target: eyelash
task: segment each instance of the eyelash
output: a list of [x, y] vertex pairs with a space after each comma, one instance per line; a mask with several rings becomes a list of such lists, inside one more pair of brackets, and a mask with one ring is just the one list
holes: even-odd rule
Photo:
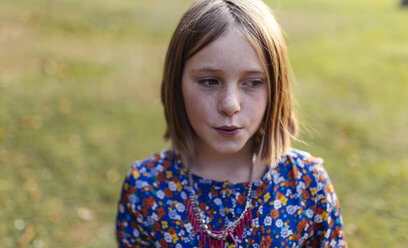
[[220, 82], [216, 79], [212, 78], [205, 78], [203, 79], [198, 80], [198, 82], [200, 85], [204, 85], [205, 86], [210, 87], [216, 84], [210, 84], [210, 82], [218, 84]]
[[263, 82], [262, 80], [256, 79], [255, 80], [251, 80], [248, 82], [243, 83], [246, 85], [249, 83], [253, 85], [249, 85], [252, 87], [256, 87], [262, 84]]
[[[198, 80], [198, 81], [199, 84], [204, 86], [209, 87], [220, 84], [219, 83], [219, 80], [218, 80], [214, 78], [205, 78], [203, 79]], [[243, 85], [246, 86], [252, 87], [256, 87], [262, 84], [263, 82], [263, 81], [259, 79], [255, 79], [253, 80], [249, 80], [244, 82]]]

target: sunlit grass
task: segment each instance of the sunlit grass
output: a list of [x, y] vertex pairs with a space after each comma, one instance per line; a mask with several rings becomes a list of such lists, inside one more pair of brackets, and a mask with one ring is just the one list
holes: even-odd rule
[[[166, 47], [177, 20], [191, 1], [95, 1], [3, 0], [0, 6], [0, 247], [113, 247], [116, 203], [123, 177], [134, 160], [143, 158], [168, 146], [162, 139], [164, 123], [159, 90]], [[406, 247], [408, 243], [408, 201], [405, 197], [408, 193], [408, 109], [408, 33], [405, 28], [408, 21], [408, 9], [399, 9], [398, 2], [384, 1], [269, 1], [286, 33], [292, 63], [296, 78], [294, 88], [303, 129], [302, 138], [308, 143], [295, 145], [322, 157], [340, 198], [348, 241], [351, 247]]]

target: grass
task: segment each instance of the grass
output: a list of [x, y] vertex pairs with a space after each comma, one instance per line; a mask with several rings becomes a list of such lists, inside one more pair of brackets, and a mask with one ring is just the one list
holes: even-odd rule
[[[155, 1], [3, 0], [0, 6], [0, 247], [113, 247], [116, 203], [123, 177], [134, 160], [143, 158], [168, 146], [162, 139], [164, 122], [159, 95], [163, 59], [169, 39], [178, 19], [189, 4], [187, 0]], [[268, 1], [286, 33], [292, 63], [296, 78], [294, 88], [297, 98], [297, 105], [303, 128], [302, 137], [306, 144], [298, 143], [294, 145], [323, 157], [341, 202], [347, 237], [350, 247], [408, 247], [408, 217], [408, 152], [408, 74], [406, 68], [408, 61], [408, 34], [405, 27], [408, 22], [408, 9], [400, 9], [397, 1], [350, 1]]]

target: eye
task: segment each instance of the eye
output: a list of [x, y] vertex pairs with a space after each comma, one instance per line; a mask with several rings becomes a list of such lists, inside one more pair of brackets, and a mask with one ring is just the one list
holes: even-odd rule
[[256, 87], [262, 84], [263, 82], [263, 81], [259, 79], [255, 79], [253, 80], [249, 80], [245, 82], [244, 81], [244, 85], [251, 87]]
[[207, 87], [214, 86], [219, 84], [219, 81], [217, 79], [211, 78], [206, 78], [198, 80], [198, 82], [200, 85], [207, 86]]

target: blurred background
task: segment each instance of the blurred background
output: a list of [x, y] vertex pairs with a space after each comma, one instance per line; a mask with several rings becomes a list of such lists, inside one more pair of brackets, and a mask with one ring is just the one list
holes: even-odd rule
[[[123, 179], [133, 161], [144, 158], [169, 146], [162, 139], [164, 128], [163, 111], [159, 97], [163, 60], [169, 40], [179, 18], [190, 4], [191, 0], [132, 0], [0, 0], [0, 247], [115, 247], [114, 228], [117, 201]], [[306, 150], [325, 159], [325, 164], [340, 199], [349, 247], [408, 247], [408, 7], [400, 7], [401, 0], [364, 0], [352, 1], [305, 0], [268, 1], [285, 32], [296, 81], [294, 87], [304, 143], [295, 143], [295, 147]]]

